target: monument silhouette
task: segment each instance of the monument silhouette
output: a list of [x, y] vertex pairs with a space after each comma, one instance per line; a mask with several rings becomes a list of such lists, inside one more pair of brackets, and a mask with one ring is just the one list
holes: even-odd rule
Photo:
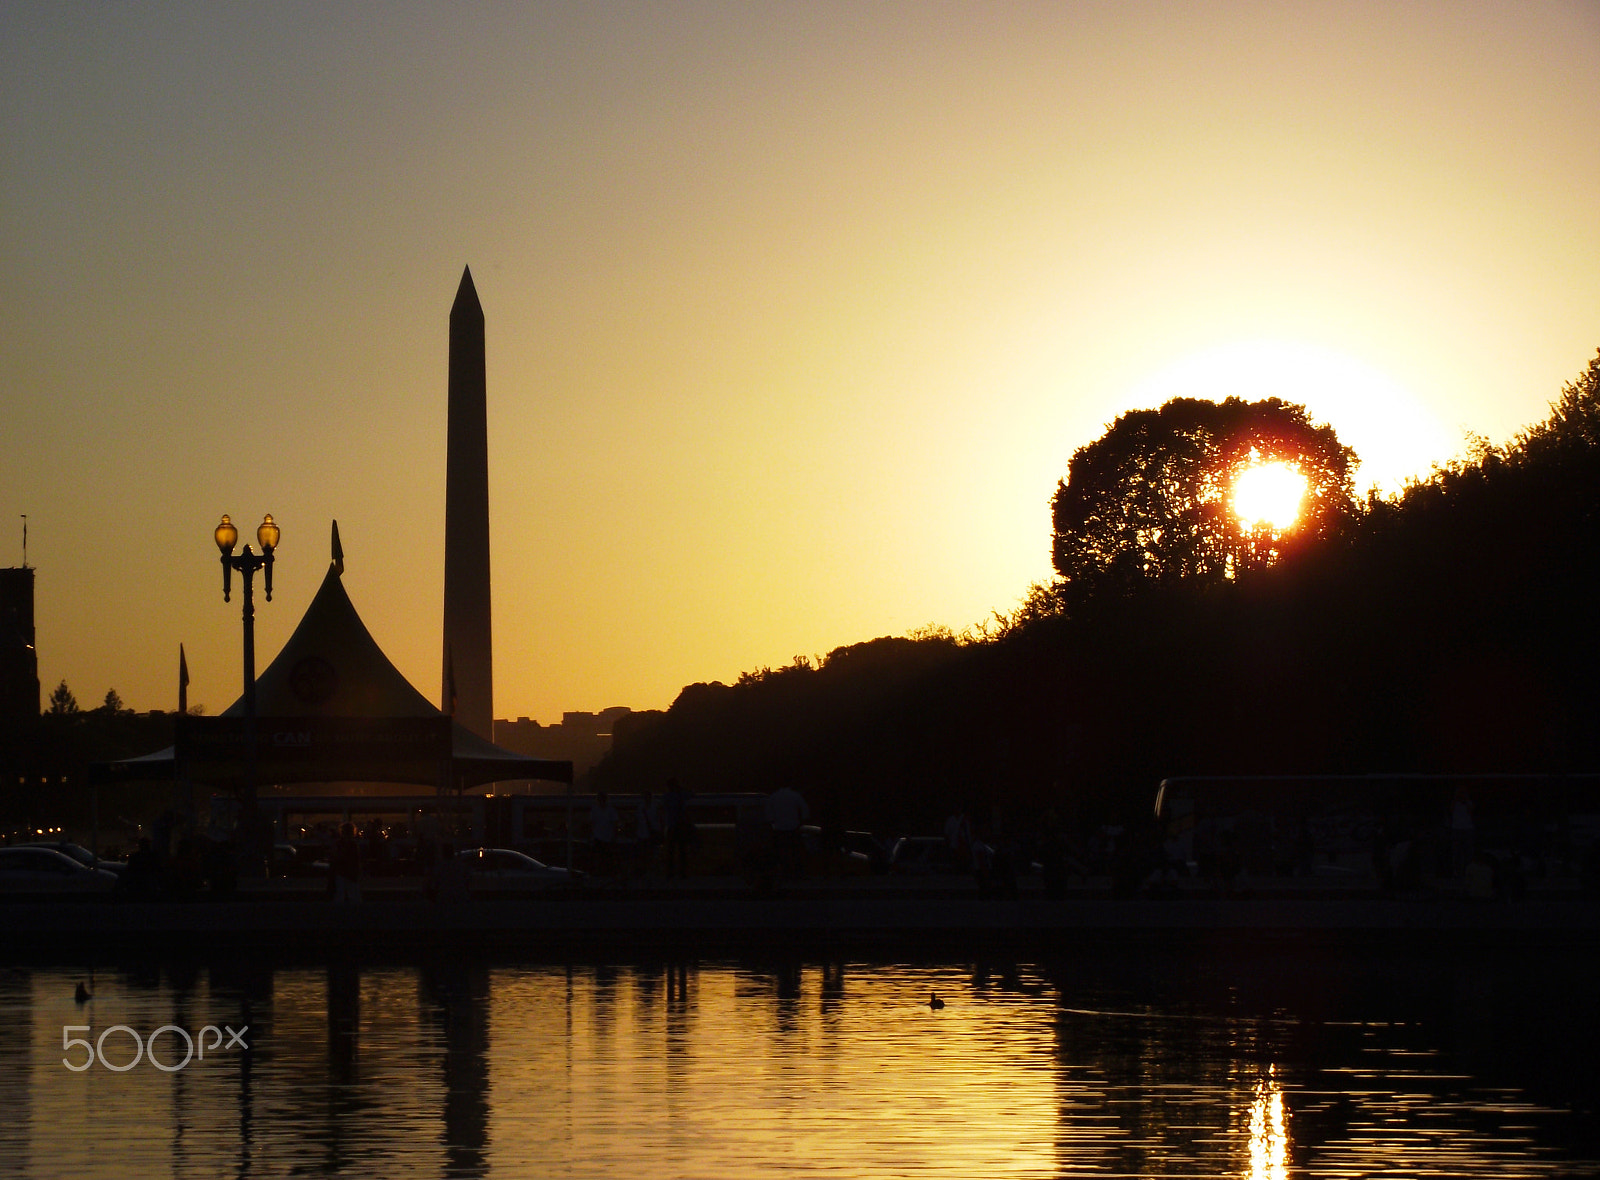
[[493, 741], [493, 707], [490, 566], [484, 316], [469, 268], [465, 269], [450, 315], [449, 344], [445, 557], [441, 709], [475, 735]]

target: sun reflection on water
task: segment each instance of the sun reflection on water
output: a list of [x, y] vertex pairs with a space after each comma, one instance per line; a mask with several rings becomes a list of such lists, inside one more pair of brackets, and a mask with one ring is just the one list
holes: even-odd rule
[[1287, 1180], [1289, 1152], [1288, 1119], [1282, 1088], [1276, 1077], [1275, 1068], [1269, 1065], [1267, 1075], [1257, 1083], [1250, 1110], [1249, 1180]]

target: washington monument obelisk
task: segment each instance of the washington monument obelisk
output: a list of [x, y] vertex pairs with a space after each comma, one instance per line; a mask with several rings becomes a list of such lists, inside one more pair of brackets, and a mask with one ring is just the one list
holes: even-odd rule
[[442, 709], [475, 734], [492, 741], [493, 703], [484, 318], [469, 268], [465, 270], [450, 314], [448, 394]]

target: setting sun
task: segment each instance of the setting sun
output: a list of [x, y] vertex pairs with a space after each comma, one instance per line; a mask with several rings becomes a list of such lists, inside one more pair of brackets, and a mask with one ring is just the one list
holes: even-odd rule
[[1247, 525], [1268, 524], [1274, 529], [1280, 531], [1292, 526], [1299, 516], [1307, 490], [1307, 478], [1290, 463], [1277, 461], [1256, 463], [1244, 469], [1235, 480], [1232, 501], [1235, 512]]
[[1406, 479], [1425, 475], [1433, 463], [1448, 459], [1455, 447], [1449, 431], [1406, 386], [1368, 363], [1328, 347], [1301, 341], [1274, 339], [1241, 339], [1218, 344], [1184, 356], [1138, 384], [1129, 395], [1130, 404], [1158, 405], [1173, 397], [1194, 397], [1220, 401], [1231, 395], [1251, 400], [1275, 396], [1306, 407], [1313, 418], [1333, 425], [1343, 442], [1355, 449], [1359, 463], [1355, 489], [1361, 493], [1374, 484], [1387, 494], [1399, 491]]

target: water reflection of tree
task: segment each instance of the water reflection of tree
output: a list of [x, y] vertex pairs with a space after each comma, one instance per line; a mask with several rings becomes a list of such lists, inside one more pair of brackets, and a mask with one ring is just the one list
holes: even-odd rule
[[1226, 1139], [1231, 1105], [1230, 1048], [1209, 1023], [1164, 1017], [1160, 1012], [1108, 1010], [1072, 1005], [1059, 1013], [1056, 1022], [1060, 1104], [1058, 1155], [1062, 1171], [1115, 1166], [1115, 1170], [1143, 1174], [1158, 1166], [1162, 1159], [1175, 1154], [1186, 1157], [1211, 1154], [1205, 1145]]
[[1158, 959], [1112, 963], [1087, 974], [1081, 965], [1053, 972], [1060, 993], [1055, 1021], [1059, 1115], [1057, 1150], [1060, 1170], [1102, 1169], [1139, 1174], [1162, 1172], [1177, 1160], [1215, 1172], [1277, 1178], [1286, 1175], [1292, 1118], [1280, 1065], [1295, 1029], [1271, 998], [1241, 992], [1236, 975], [1215, 980], [1200, 963], [1164, 956]]
[[[1595, 1121], [1578, 1113], [1595, 1109], [1594, 1059], [1600, 1016], [1592, 1003], [1592, 974], [1565, 955], [1452, 953], [1423, 948], [1380, 955], [1292, 953], [1281, 947], [1267, 957], [1215, 950], [1205, 960], [1161, 957], [1128, 970], [1061, 969], [1055, 1022], [1059, 1119], [1057, 1150], [1062, 1172], [1100, 1167], [1131, 1173], [1158, 1171], [1172, 1159], [1262, 1178], [1314, 1170], [1357, 1174], [1427, 1163], [1446, 1172], [1487, 1176], [1528, 1161], [1528, 1143], [1588, 1161], [1600, 1153]], [[1510, 1114], [1536, 1131], [1532, 1138], [1483, 1132]]]

